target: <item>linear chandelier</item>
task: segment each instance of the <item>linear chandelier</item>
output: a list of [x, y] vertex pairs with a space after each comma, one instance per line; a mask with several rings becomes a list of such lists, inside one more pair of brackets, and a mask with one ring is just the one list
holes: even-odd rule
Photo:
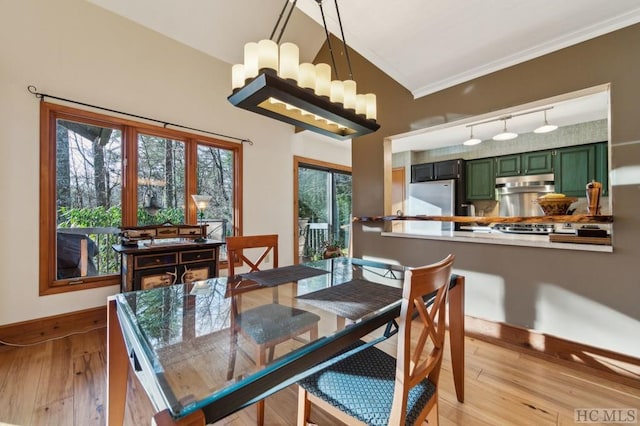
[[[339, 79], [321, 0], [316, 0], [320, 8], [328, 45], [337, 79], [332, 80], [331, 67], [327, 64], [299, 63], [299, 48], [293, 43], [285, 43], [278, 45], [297, 1], [286, 0], [270, 39], [247, 43], [244, 48], [244, 63], [232, 66], [232, 93], [227, 99], [235, 106], [338, 139], [344, 140], [374, 132], [380, 128], [376, 121], [377, 117], [376, 95], [372, 93], [357, 94], [337, 3], [335, 2], [350, 78], [344, 81]], [[273, 40], [275, 34], [289, 5], [290, 7], [277, 39]]]
[[482, 142], [482, 140], [474, 136], [473, 129], [476, 126], [498, 121], [503, 121], [503, 130], [491, 138], [494, 140], [499, 141], [504, 141], [514, 139], [518, 137], [517, 133], [508, 130], [507, 125], [507, 121], [515, 117], [531, 114], [539, 112], [544, 112], [544, 124], [536, 128], [533, 132], [538, 134], [550, 132], [557, 129], [557, 125], [549, 124], [547, 120], [547, 111], [553, 109], [552, 105], [551, 107], [542, 108], [530, 111], [508, 115], [471, 124], [465, 126], [470, 128], [470, 138], [462, 144], [469, 146], [476, 145]]

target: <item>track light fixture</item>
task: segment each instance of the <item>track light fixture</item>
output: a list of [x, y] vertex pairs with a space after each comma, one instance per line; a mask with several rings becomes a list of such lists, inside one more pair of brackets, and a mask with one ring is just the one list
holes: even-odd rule
[[548, 123], [547, 118], [547, 110], [544, 110], [544, 124], [534, 130], [534, 133], [539, 133], [537, 134], [543, 133], [547, 133], [555, 130], [559, 127], [557, 125], [553, 125]]
[[464, 145], [469, 146], [478, 144], [482, 142], [482, 139], [474, 137], [473, 130], [474, 126], [490, 123], [497, 121], [503, 121], [503, 130], [492, 138], [493, 140], [500, 141], [512, 140], [518, 137], [518, 133], [507, 130], [507, 121], [515, 117], [531, 114], [539, 112], [544, 112], [544, 125], [539, 127], [534, 130], [535, 133], [545, 133], [550, 132], [558, 128], [558, 126], [549, 124], [547, 120], [547, 116], [546, 112], [551, 109], [553, 109], [552, 105], [551, 107], [542, 108], [525, 112], [512, 114], [475, 123], [467, 125], [466, 127], [470, 127], [470, 138], [463, 143]]
[[482, 140], [478, 138], [474, 137], [473, 130], [473, 126], [467, 126], [470, 127], [470, 135], [469, 139], [464, 142], [463, 144], [467, 146], [471, 146], [479, 144], [483, 141]]
[[506, 121], [507, 123], [507, 118], [503, 119], [504, 123], [504, 127], [502, 132], [494, 136], [493, 135], [493, 140], [500, 141], [504, 141], [514, 139], [518, 137], [518, 133], [508, 131]]

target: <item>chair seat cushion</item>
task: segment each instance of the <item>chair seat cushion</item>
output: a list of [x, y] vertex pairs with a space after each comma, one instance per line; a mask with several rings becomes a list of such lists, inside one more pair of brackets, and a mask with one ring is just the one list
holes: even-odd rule
[[[372, 345], [302, 380], [298, 384], [307, 391], [353, 417], [367, 424], [384, 426], [388, 424], [393, 399], [395, 380], [396, 359]], [[436, 388], [433, 383], [426, 379], [410, 390], [407, 408], [406, 425], [414, 425], [418, 415], [435, 393]]]
[[239, 314], [237, 318], [237, 323], [244, 333], [248, 335], [258, 344], [263, 344], [266, 342], [279, 340], [288, 336], [296, 336], [297, 332], [308, 328], [320, 320], [319, 316], [310, 312], [288, 306], [273, 303], [264, 305], [249, 309]]

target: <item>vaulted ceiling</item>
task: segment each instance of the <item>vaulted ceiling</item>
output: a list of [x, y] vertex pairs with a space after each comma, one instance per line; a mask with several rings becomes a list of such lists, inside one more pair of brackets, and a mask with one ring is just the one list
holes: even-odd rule
[[[338, 4], [347, 44], [418, 97], [431, 93], [474, 78], [635, 23], [640, 21], [640, 2], [635, 0], [446, 0], [340, 0]], [[246, 42], [269, 38], [285, 0], [192, 0], [186, 1], [164, 0], [87, 0], [231, 64], [242, 62], [243, 46]], [[302, 13], [294, 13], [281, 41], [293, 41], [300, 45], [302, 60], [311, 61], [324, 41], [324, 31], [320, 25], [314, 25], [311, 19], [321, 23], [320, 11], [316, 0], [298, 0], [297, 7]], [[323, 5], [329, 30], [340, 38], [334, 0], [324, 0]]]
[[[338, 5], [347, 44], [407, 89], [417, 98], [624, 27], [640, 22], [640, 2], [636, 0], [389, 0], [339, 0]], [[230, 64], [242, 63], [244, 43], [269, 38], [286, 0], [86, 0]], [[281, 41], [292, 41], [299, 45], [301, 62], [311, 62], [326, 39], [317, 0], [299, 0]], [[341, 39], [334, 0], [322, 0], [328, 29]], [[573, 110], [577, 115], [584, 104], [588, 118], [606, 118], [608, 105], [599, 101], [598, 113], [594, 113], [593, 102], [582, 103]], [[456, 134], [450, 127], [436, 138], [441, 144], [460, 140], [469, 130], [461, 125]], [[424, 137], [407, 139], [407, 149], [418, 149]], [[568, 123], [580, 122], [582, 117], [565, 117]], [[556, 113], [561, 109], [572, 110], [558, 105]]]

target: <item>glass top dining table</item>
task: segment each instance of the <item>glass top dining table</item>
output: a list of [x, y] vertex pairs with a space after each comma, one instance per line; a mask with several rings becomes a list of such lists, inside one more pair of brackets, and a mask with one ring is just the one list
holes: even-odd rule
[[[210, 423], [221, 419], [311, 374], [318, 365], [363, 337], [383, 339], [393, 333], [390, 325], [399, 314], [405, 267], [354, 258], [340, 257], [262, 271], [119, 294], [111, 297], [108, 304], [107, 425], [122, 424], [128, 373], [131, 365], [157, 412], [155, 419], [159, 425], [164, 417], [174, 423]], [[454, 372], [459, 400], [463, 400], [463, 359], [464, 277], [454, 276], [451, 281], [450, 310], [455, 316], [449, 318]], [[263, 343], [271, 338], [276, 342], [273, 355], [261, 361], [255, 342]], [[300, 334], [290, 333], [304, 318], [311, 319], [313, 331]], [[235, 335], [242, 317], [244, 327], [252, 326], [252, 333]], [[290, 314], [298, 319], [290, 322]], [[274, 337], [272, 328], [278, 331]]]

